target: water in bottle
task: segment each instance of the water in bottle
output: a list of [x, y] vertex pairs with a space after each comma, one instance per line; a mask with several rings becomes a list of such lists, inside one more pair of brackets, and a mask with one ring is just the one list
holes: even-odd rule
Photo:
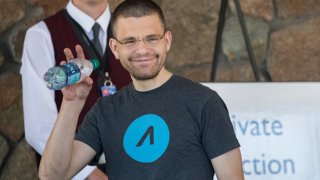
[[47, 87], [52, 90], [59, 90], [66, 86], [77, 83], [82, 81], [85, 77], [90, 76], [93, 70], [98, 68], [100, 64], [99, 60], [95, 59], [87, 60], [80, 58], [75, 58], [77, 59], [70, 60], [65, 64], [58, 66], [50, 68], [44, 75], [44, 79], [47, 83]]

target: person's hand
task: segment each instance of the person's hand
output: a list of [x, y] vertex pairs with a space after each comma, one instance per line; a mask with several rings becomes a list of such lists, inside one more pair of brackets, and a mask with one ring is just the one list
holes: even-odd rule
[[[93, 82], [93, 81], [90, 77], [86, 77], [82, 82], [77, 83], [73, 85], [70, 85], [65, 87], [61, 90], [63, 94], [64, 99], [69, 101], [78, 100], [85, 100], [87, 97], [91, 89]], [[65, 48], [64, 50], [64, 54], [65, 54], [67, 60], [71, 60], [75, 58], [74, 57], [71, 50], [69, 48]], [[83, 50], [80, 45], [76, 45], [75, 50], [76, 48], [77, 57], [80, 58], [85, 58]], [[61, 64], [67, 63], [64, 61]]]
[[97, 168], [85, 179], [88, 180], [108, 180], [108, 179], [107, 175], [98, 168]]

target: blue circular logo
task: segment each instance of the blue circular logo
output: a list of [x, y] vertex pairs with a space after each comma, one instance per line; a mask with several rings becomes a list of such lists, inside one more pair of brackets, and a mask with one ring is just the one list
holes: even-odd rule
[[124, 136], [123, 143], [124, 148], [126, 152], [130, 157], [139, 162], [146, 163], [150, 163], [155, 161], [160, 158], [167, 148], [169, 143], [170, 136], [169, 129], [166, 123], [160, 116], [153, 114], [148, 114], [140, 117], [133, 121], [128, 128]]

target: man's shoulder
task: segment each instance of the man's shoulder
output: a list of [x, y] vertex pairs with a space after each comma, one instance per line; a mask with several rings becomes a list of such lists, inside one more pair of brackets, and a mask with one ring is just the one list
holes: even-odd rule
[[53, 27], [60, 26], [62, 24], [67, 24], [69, 23], [67, 19], [69, 18], [67, 18], [68, 16], [68, 12], [64, 9], [57, 11], [56, 13], [48, 17], [43, 20], [46, 24], [49, 27]]
[[47, 30], [47, 26], [46, 21], [50, 19], [54, 18], [58, 16], [61, 16], [57, 14], [61, 14], [63, 10], [61, 10], [56, 13], [48, 17], [47, 17], [44, 19], [37, 21], [35, 24], [28, 28], [27, 33], [28, 31], [31, 32], [45, 30]]
[[210, 97], [215, 96], [218, 94], [213, 90], [199, 83], [180, 76], [176, 76], [173, 78], [175, 78], [172, 82], [172, 88], [170, 89], [174, 92], [172, 92], [176, 98], [180, 98], [182, 101], [191, 102], [193, 103], [198, 102], [201, 104], [206, 102]]
[[40, 36], [44, 33], [48, 33], [48, 29], [44, 21], [42, 20], [40, 21], [28, 28], [26, 32], [26, 36], [28, 36], [28, 34], [34, 34], [34, 33]]
[[182, 90], [180, 89], [184, 89], [188, 91], [186, 92], [194, 92], [205, 93], [216, 92], [211, 89], [203, 85], [198, 82], [193, 81], [184, 77], [175, 75], [173, 78], [174, 78], [174, 83], [173, 83], [176, 88]]
[[53, 14], [45, 18], [44, 21], [47, 21], [53, 19], [60, 18], [64, 17], [64, 15], [66, 12], [66, 10], [64, 9], [62, 9]]

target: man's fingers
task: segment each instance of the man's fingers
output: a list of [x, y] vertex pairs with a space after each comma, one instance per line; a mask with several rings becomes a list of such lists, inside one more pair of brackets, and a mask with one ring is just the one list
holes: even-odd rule
[[[77, 55], [78, 58], [81, 58], [85, 59], [85, 57], [82, 47], [80, 45], [76, 45], [75, 48]], [[64, 51], [65, 56], [67, 60], [71, 60], [75, 58], [74, 57], [70, 48], [65, 48]]]
[[74, 57], [71, 50], [69, 48], [65, 48], [64, 50], [64, 54], [65, 54], [67, 60], [75, 59], [74, 58]]
[[84, 81], [87, 86], [91, 86], [93, 84], [93, 80], [89, 77], [86, 77], [84, 80]]
[[82, 47], [80, 45], [76, 45], [75, 50], [76, 48], [77, 57], [80, 58], [86, 59], [85, 58], [85, 57]]
[[62, 61], [61, 60], [60, 65], [66, 64], [66, 61]]

